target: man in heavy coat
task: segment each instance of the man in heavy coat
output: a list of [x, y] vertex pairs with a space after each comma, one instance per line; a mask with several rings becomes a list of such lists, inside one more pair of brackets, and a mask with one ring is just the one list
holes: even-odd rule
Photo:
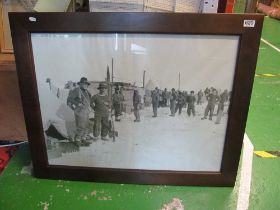
[[170, 103], [170, 107], [171, 115], [169, 116], [175, 116], [175, 112], [176, 106], [177, 96], [176, 92], [174, 88], [172, 88], [171, 91]]
[[138, 90], [134, 90], [133, 98], [133, 102], [134, 114], [135, 118], [134, 122], [140, 122], [140, 113], [139, 113], [141, 101], [141, 96], [139, 94]]
[[207, 99], [208, 103], [205, 109], [204, 117], [200, 119], [204, 120], [202, 119], [207, 119], [207, 116], [210, 111], [209, 118], [209, 120], [212, 120], [212, 118], [215, 106], [219, 99], [217, 92], [217, 90], [216, 89], [212, 89], [210, 93], [207, 95]]
[[224, 106], [225, 104], [228, 100], [228, 92], [227, 90], [223, 90], [225, 91], [221, 94], [220, 94], [218, 106], [217, 112], [217, 116], [220, 111], [224, 111]]
[[182, 92], [180, 90], [177, 97], [176, 109], [175, 107], [175, 113], [176, 113], [178, 109], [179, 111], [179, 116], [182, 112], [182, 109], [184, 105], [185, 101], [185, 98]]
[[198, 105], [202, 104], [202, 100], [203, 94], [202, 90], [200, 90], [197, 95], [197, 105]]
[[194, 93], [194, 91], [189, 92], [191, 93], [188, 97], [187, 104], [188, 102], [187, 111], [188, 116], [191, 116], [192, 113], [194, 117], [195, 115], [195, 103], [196, 99]]
[[82, 77], [78, 83], [78, 87], [75, 88], [70, 91], [67, 99], [67, 103], [68, 105], [74, 112], [76, 126], [75, 141], [82, 141], [87, 140], [91, 138], [89, 134], [89, 114], [91, 110], [90, 103], [91, 95], [87, 89], [90, 84], [85, 77]]
[[153, 113], [153, 117], [157, 117], [157, 110], [159, 106], [160, 96], [158, 88], [156, 87], [154, 91], [152, 91], [152, 96], [151, 94], [152, 99]]
[[166, 87], [162, 93], [163, 105], [165, 108], [167, 106], [167, 102], [168, 94], [167, 89]]
[[115, 90], [115, 92], [112, 97], [113, 102], [113, 106], [115, 114], [115, 121], [120, 121], [119, 117], [121, 116], [122, 110], [123, 95], [120, 93], [119, 88], [120, 87], [116, 87]]

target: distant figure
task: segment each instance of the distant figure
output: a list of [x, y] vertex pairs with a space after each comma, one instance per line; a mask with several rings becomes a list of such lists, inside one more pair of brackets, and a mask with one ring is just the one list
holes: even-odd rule
[[171, 115], [169, 116], [175, 116], [175, 112], [176, 104], [177, 96], [176, 92], [174, 88], [173, 87], [171, 91], [170, 102], [170, 107]]
[[202, 100], [203, 94], [202, 90], [200, 90], [197, 95], [197, 105], [198, 105], [202, 104]]
[[194, 95], [194, 91], [189, 92], [192, 93], [188, 96], [187, 105], [188, 103], [187, 112], [188, 116], [190, 117], [191, 113], [192, 113], [194, 117], [195, 115], [195, 103], [196, 99]]
[[163, 105], [165, 108], [167, 106], [167, 102], [168, 94], [167, 89], [166, 87], [162, 93]]
[[220, 124], [221, 119], [223, 115], [224, 109], [224, 104], [227, 102], [228, 98], [228, 92], [227, 90], [223, 90], [225, 91], [220, 95], [219, 100], [217, 112], [217, 118], [215, 123], [218, 124]]
[[109, 103], [110, 100], [108, 96], [105, 92], [106, 87], [107, 88], [106, 84], [100, 83], [98, 88], [99, 92], [98, 94], [94, 95], [91, 99], [91, 105], [95, 112], [94, 119], [93, 134], [95, 139], [99, 139], [98, 138], [101, 132], [101, 139], [104, 140], [109, 140], [107, 139], [107, 135], [108, 133], [110, 128], [109, 117], [110, 110]]
[[72, 82], [71, 80], [66, 83], [64, 88], [67, 89], [72, 90], [76, 88], [77, 86], [78, 85], [74, 82]]
[[212, 120], [212, 118], [216, 102], [218, 101], [218, 97], [217, 92], [215, 89], [212, 89], [210, 93], [207, 95], [207, 99], [208, 103], [205, 109], [204, 117], [200, 119], [204, 120], [202, 119], [207, 119], [207, 116], [210, 111], [209, 118], [209, 120]]
[[75, 141], [79, 142], [91, 139], [90, 135], [89, 134], [89, 114], [91, 109], [90, 107], [90, 103], [91, 95], [87, 89], [90, 84], [87, 79], [88, 78], [82, 77], [78, 83], [78, 87], [75, 88], [70, 90], [69, 93], [67, 100], [67, 104], [74, 112], [76, 126]]
[[140, 122], [140, 113], [139, 113], [141, 101], [141, 96], [139, 94], [138, 90], [134, 90], [133, 98], [133, 102], [134, 112], [135, 118], [134, 122]]
[[207, 87], [204, 91], [204, 95], [207, 97], [210, 92], [210, 89]]
[[125, 112], [126, 107], [125, 106], [125, 105], [124, 101], [125, 103], [125, 98], [123, 92], [123, 87], [121, 87], [119, 91], [120, 96], [121, 100], [121, 116], [123, 112]]
[[177, 98], [177, 101], [175, 111], [176, 114], [177, 110], [179, 110], [179, 116], [181, 114], [183, 106], [184, 106], [185, 100], [185, 99], [183, 94], [180, 90]]
[[152, 91], [152, 96], [151, 94], [152, 99], [153, 115], [153, 117], [157, 117], [157, 110], [159, 106], [160, 97], [158, 88], [156, 87], [154, 91]]
[[188, 93], [187, 91], [183, 91], [183, 93], [182, 93], [184, 98], [184, 102], [183, 107], [186, 108], [187, 107]]
[[113, 108], [115, 113], [115, 121], [120, 121], [119, 117], [121, 116], [122, 112], [122, 105], [123, 97], [120, 92], [119, 90], [120, 90], [118, 86], [115, 89], [115, 91], [112, 97], [113, 104]]
[[217, 112], [217, 116], [219, 112], [219, 111], [223, 111], [224, 109], [224, 104], [228, 101], [229, 95], [228, 97], [228, 92], [227, 90], [223, 90], [225, 91], [220, 95], [219, 100]]
[[148, 97], [145, 93], [144, 98], [144, 103], [145, 107], [148, 107], [149, 105], [148, 101]]

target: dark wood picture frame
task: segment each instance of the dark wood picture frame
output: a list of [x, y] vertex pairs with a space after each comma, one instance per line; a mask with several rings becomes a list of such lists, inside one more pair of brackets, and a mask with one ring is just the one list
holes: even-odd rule
[[[134, 13], [19, 13], [9, 13], [10, 21], [18, 75], [23, 107], [33, 163], [35, 176], [41, 178], [63, 179], [105, 182], [149, 184], [188, 185], [217, 186], [233, 186], [235, 182], [245, 129], [254, 77], [263, 20], [263, 16], [250, 14], [243, 15], [213, 14], [198, 14]], [[121, 169], [49, 165], [47, 155], [39, 101], [31, 39], [31, 33], [137, 33], [166, 34], [231, 35], [236, 35], [240, 37], [231, 100], [221, 167], [220, 172], [175, 171], [155, 170]]]

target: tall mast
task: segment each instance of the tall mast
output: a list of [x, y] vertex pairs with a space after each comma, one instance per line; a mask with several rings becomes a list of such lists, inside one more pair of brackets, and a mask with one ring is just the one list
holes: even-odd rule
[[113, 83], [114, 76], [113, 63], [113, 57], [112, 60], [112, 73], [111, 71], [112, 77], [112, 88], [114, 84]]
[[[111, 105], [110, 103], [111, 107], [111, 114], [110, 112], [111, 118], [111, 123], [113, 135], [112, 138], [113, 136], [113, 141], [115, 141], [115, 129], [113, 120], [112, 115], [113, 115], [112, 110], [112, 91], [114, 84], [114, 77], [113, 62], [113, 57], [112, 60], [112, 71], [111, 69], [112, 78], [110, 88], [111, 92], [110, 90], [111, 94], [110, 97]], [[110, 81], [109, 82], [110, 84]]]
[[144, 69], [143, 76], [143, 88], [145, 88], [145, 75], [146, 71]]
[[178, 80], [179, 84], [179, 91], [180, 89], [180, 73], [179, 71], [179, 76]]
[[106, 81], [107, 83], [110, 82], [110, 77], [109, 66], [107, 64], [107, 72]]

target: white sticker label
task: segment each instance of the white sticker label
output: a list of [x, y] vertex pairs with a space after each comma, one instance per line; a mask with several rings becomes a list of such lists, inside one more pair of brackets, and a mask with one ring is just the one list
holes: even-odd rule
[[255, 20], [244, 20], [243, 28], [244, 27], [255, 27]]
[[36, 22], [36, 18], [34, 17], [29, 17], [29, 21], [34, 22]]

